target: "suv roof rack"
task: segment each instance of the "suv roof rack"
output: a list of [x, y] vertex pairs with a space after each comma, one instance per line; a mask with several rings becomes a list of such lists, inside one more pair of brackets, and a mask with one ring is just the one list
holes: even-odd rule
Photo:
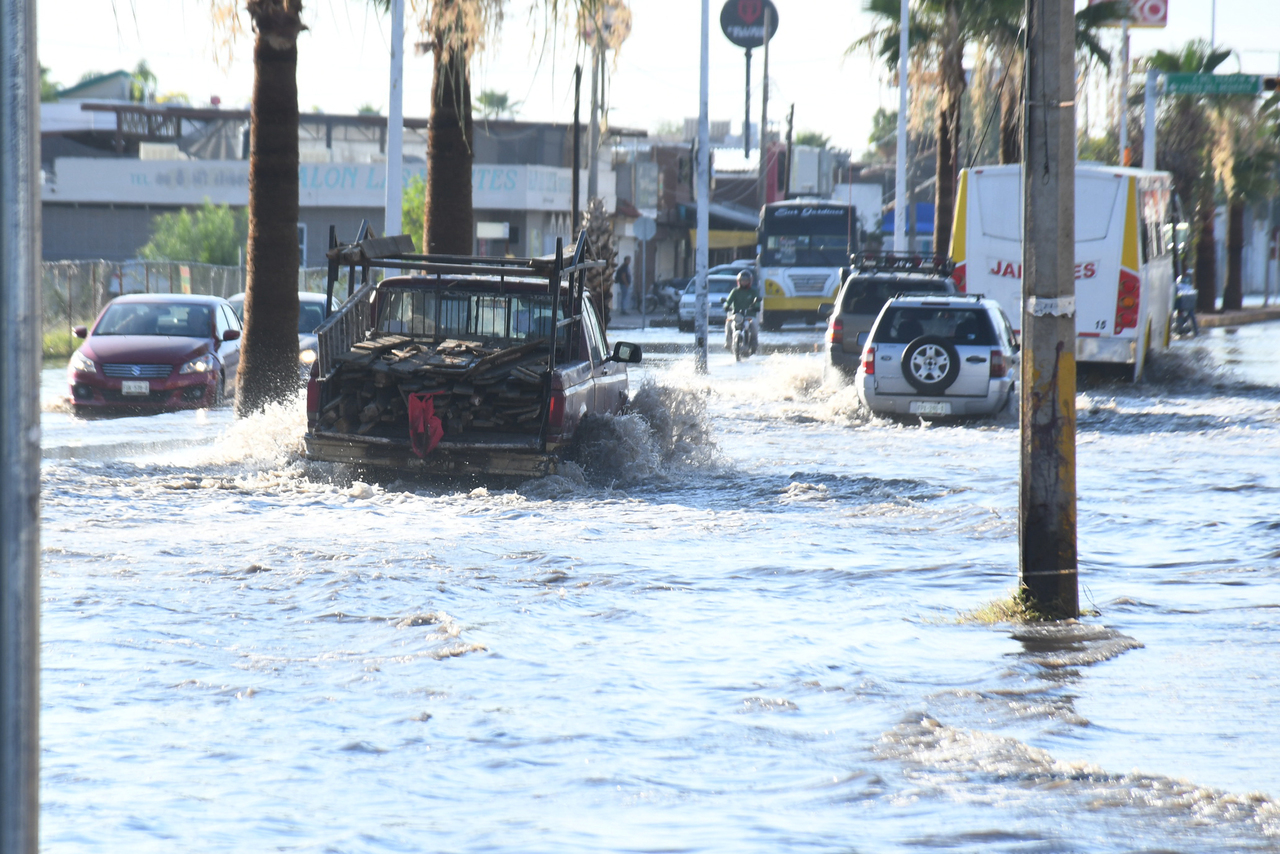
[[894, 295], [893, 299], [904, 298], [915, 298], [952, 301], [959, 300], [967, 300], [975, 302], [984, 299], [984, 295], [975, 293], [954, 293], [950, 294], [933, 292], [911, 291], [901, 291]]
[[889, 251], [866, 251], [851, 255], [851, 266], [861, 272], [913, 272], [950, 275], [956, 265], [944, 255], [927, 255], [916, 253]]

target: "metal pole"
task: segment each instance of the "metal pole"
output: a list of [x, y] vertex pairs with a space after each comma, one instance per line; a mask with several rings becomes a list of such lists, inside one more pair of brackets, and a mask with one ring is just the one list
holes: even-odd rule
[[391, 0], [391, 16], [392, 32], [390, 54], [390, 83], [387, 128], [384, 235], [399, 235], [402, 229], [402, 169], [403, 159], [402, 148], [403, 126], [403, 34], [404, 0]]
[[602, 36], [597, 31], [596, 40], [592, 47], [592, 61], [590, 131], [588, 146], [589, 165], [588, 170], [588, 199], [598, 198], [598, 151], [600, 143], [599, 105], [600, 52], [599, 47]]
[[572, 186], [571, 217], [570, 235], [576, 242], [576, 235], [579, 227], [580, 209], [580, 152], [581, 144], [580, 107], [580, 92], [582, 76], [582, 69], [579, 63], [575, 68], [574, 77], [575, 81], [574, 100], [573, 141], [573, 163]]
[[1128, 101], [1130, 53], [1129, 22], [1127, 17], [1122, 19], [1121, 28], [1122, 37], [1121, 54], [1120, 90], [1119, 105], [1120, 110], [1119, 123], [1119, 166], [1130, 166], [1130, 159], [1128, 155], [1128, 114], [1127, 109]]
[[894, 250], [898, 252], [907, 252], [906, 237], [908, 207], [907, 200], [907, 129], [908, 83], [909, 17], [909, 0], [901, 0], [900, 17], [899, 62], [898, 66], [899, 86], [899, 106], [897, 128], [897, 155], [895, 188]]
[[762, 116], [760, 134], [760, 145], [758, 187], [759, 206], [762, 210], [768, 201], [766, 170], [767, 171], [768, 130], [769, 70], [769, 53], [771, 10], [769, 5], [765, 3], [763, 16], [764, 26], [762, 101]]
[[0, 148], [0, 470], [4, 473], [0, 481], [0, 854], [36, 854], [38, 842], [39, 724], [39, 494], [40, 418], [38, 398], [42, 324], [39, 287], [40, 242], [38, 105], [39, 97], [36, 51], [36, 5], [34, 0], [6, 0], [0, 15], [0, 134], [5, 142]]
[[745, 89], [745, 101], [743, 135], [743, 148], [744, 158], [749, 157], [751, 142], [750, 123], [751, 75], [751, 61], [752, 49], [748, 47], [745, 51], [745, 66], [746, 70]]
[[1149, 171], [1156, 169], [1156, 142], [1157, 138], [1156, 115], [1156, 108], [1158, 77], [1158, 72], [1152, 68], [1147, 70], [1144, 92], [1144, 140], [1142, 168]]
[[647, 315], [645, 283], [644, 274], [646, 241], [637, 241], [639, 247], [637, 288], [639, 296], [639, 301], [641, 316], [641, 329], [647, 329]]
[[695, 253], [697, 299], [695, 321], [695, 365], [697, 372], [705, 374], [708, 370], [708, 266], [710, 169], [709, 156], [709, 0], [701, 0], [701, 39], [699, 113], [697, 162], [696, 242]]
[[1024, 113], [1024, 226], [1023, 249], [1024, 282], [1021, 387], [1021, 467], [1019, 529], [1021, 592], [1039, 611], [1074, 618], [1078, 613], [1076, 504], [1075, 419], [1076, 368], [1075, 359], [1074, 212], [1074, 21], [1072, 0], [1027, 0], [1027, 61]]

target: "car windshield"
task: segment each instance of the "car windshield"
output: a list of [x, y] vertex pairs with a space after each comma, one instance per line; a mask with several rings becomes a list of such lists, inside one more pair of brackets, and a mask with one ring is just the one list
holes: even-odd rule
[[311, 302], [301, 302], [299, 306], [298, 334], [311, 334], [324, 319], [324, 308], [322, 304]]
[[943, 280], [910, 279], [896, 278], [855, 278], [849, 282], [842, 305], [842, 311], [849, 314], [876, 315], [887, 301], [899, 294], [909, 292], [952, 293], [953, 289]]
[[212, 309], [207, 305], [172, 303], [150, 303], [130, 302], [126, 303], [115, 303], [109, 306], [94, 331], [94, 335], [133, 335], [189, 337], [203, 338], [212, 336]]
[[904, 306], [887, 308], [878, 323], [872, 340], [878, 343], [896, 343], [905, 344], [923, 335], [937, 336], [957, 345], [992, 346], [996, 345], [996, 337], [986, 312], [979, 309]]
[[[708, 276], [708, 292], [724, 294], [732, 291], [736, 283], [736, 278], [732, 278], [720, 276], [714, 277]], [[685, 291], [686, 294], [696, 296], [697, 289], [696, 280], [690, 282]]]

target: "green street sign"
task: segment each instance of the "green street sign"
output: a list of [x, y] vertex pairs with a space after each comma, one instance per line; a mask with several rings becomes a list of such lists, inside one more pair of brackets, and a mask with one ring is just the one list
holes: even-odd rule
[[1168, 73], [1166, 77], [1165, 93], [1171, 95], [1258, 95], [1262, 90], [1262, 77], [1257, 75], [1227, 74]]

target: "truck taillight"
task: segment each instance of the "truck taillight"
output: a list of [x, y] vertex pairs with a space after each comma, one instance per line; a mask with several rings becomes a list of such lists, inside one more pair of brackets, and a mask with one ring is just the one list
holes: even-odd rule
[[1136, 328], [1138, 324], [1138, 318], [1140, 298], [1140, 283], [1137, 275], [1125, 269], [1121, 269], [1118, 288], [1114, 331], [1119, 332], [1127, 328]]
[[566, 407], [566, 401], [565, 392], [561, 389], [553, 389], [550, 396], [547, 429], [549, 434], [559, 434], [563, 431]]
[[1007, 377], [1008, 372], [1008, 365], [1002, 352], [998, 350], [992, 350], [990, 354], [990, 378], [994, 379]]
[[841, 318], [837, 316], [832, 321], [828, 329], [827, 340], [829, 344], [838, 345], [843, 343], [843, 322]]
[[864, 348], [862, 359], [862, 368], [864, 373], [869, 376], [874, 375], [875, 371], [874, 358], [875, 360], [875, 348], [869, 345]]
[[960, 263], [955, 266], [952, 272], [951, 277], [955, 284], [958, 293], [966, 293], [966, 263]]

